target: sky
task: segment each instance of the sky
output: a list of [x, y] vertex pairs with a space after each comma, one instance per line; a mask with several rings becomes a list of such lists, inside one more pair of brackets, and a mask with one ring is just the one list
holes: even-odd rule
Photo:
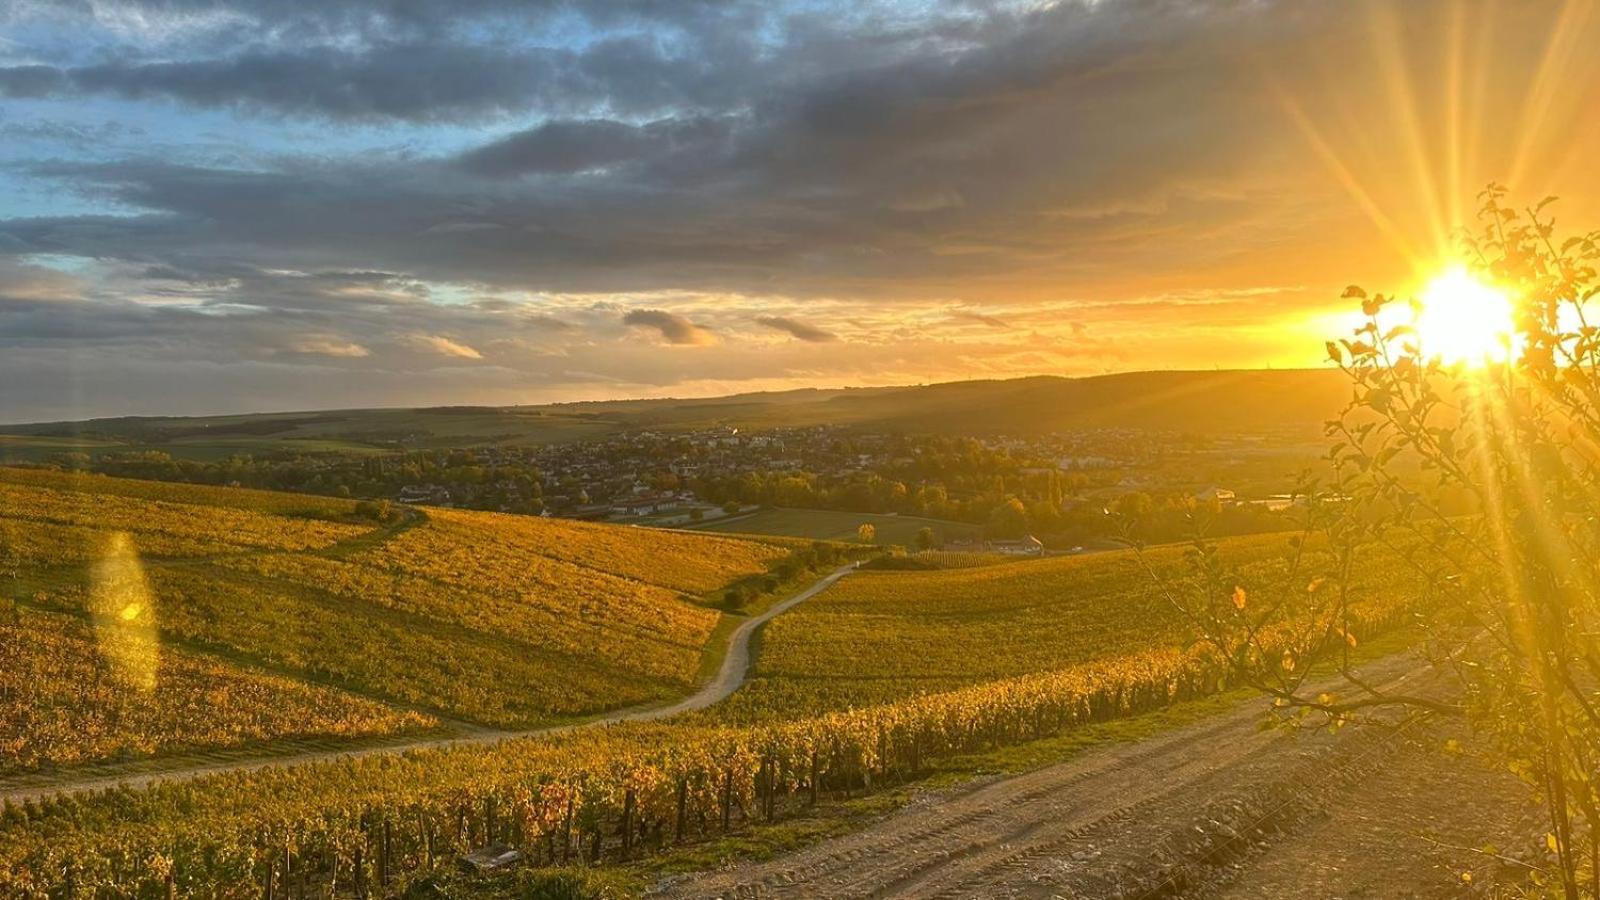
[[939, 3], [880, 0], [321, 0], [13, 0], [0, 6], [0, 421], [375, 406], [524, 403], [1141, 370], [1314, 366], [1349, 323], [1345, 284], [1405, 293], [1445, 265], [1485, 183], [1503, 182], [1526, 204], [1555, 193], [1561, 225], [1600, 227], [1600, 9], [1584, 2], [996, 0]]

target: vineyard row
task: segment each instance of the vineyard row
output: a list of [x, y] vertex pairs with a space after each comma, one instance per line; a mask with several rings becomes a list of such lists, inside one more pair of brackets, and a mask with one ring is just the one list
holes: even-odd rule
[[[936, 759], [1050, 736], [1068, 728], [1200, 696], [1224, 686], [1219, 668], [1201, 655], [1169, 648], [874, 707], [763, 727], [617, 726], [564, 740], [511, 742], [489, 750], [424, 752], [391, 759], [349, 761], [297, 771], [227, 775], [186, 784], [5, 807], [0, 817], [0, 884], [8, 895], [45, 897], [166, 896], [297, 898], [311, 896], [387, 896], [450, 865], [460, 854], [498, 844], [515, 849], [528, 864], [626, 859], [803, 808], [821, 798], [914, 778]], [[1387, 604], [1367, 611], [1354, 624], [1369, 635], [1395, 624], [1402, 609]]]

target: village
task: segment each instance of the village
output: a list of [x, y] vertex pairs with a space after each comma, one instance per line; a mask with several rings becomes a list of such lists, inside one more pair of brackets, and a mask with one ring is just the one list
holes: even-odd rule
[[[675, 432], [643, 430], [598, 440], [533, 447], [489, 446], [450, 450], [438, 466], [427, 467], [435, 478], [400, 484], [392, 497], [399, 503], [496, 509], [585, 520], [667, 527], [696, 527], [765, 507], [831, 509], [870, 514], [923, 516], [985, 525], [987, 541], [953, 540], [945, 549], [1025, 554], [1044, 552], [1032, 531], [1061, 531], [1076, 513], [1082, 533], [1088, 521], [1131, 494], [1276, 513], [1291, 506], [1292, 467], [1279, 444], [1263, 444], [1252, 436], [1222, 437], [1115, 428], [1084, 430], [1039, 436], [978, 438], [876, 433], [839, 425], [755, 430], [721, 427]], [[1023, 507], [1018, 521], [1004, 522], [1011, 500]]]

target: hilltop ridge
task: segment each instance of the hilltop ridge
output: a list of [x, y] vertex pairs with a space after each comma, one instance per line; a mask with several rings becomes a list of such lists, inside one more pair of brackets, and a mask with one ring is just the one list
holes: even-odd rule
[[324, 441], [346, 444], [438, 446], [480, 443], [536, 443], [581, 440], [632, 429], [682, 430], [716, 426], [751, 428], [818, 425], [858, 426], [880, 430], [969, 434], [1025, 434], [1073, 428], [1133, 428], [1215, 433], [1311, 432], [1339, 409], [1349, 393], [1346, 379], [1335, 370], [1139, 371], [1077, 378], [1046, 376], [879, 388], [813, 388], [710, 397], [569, 402], [523, 406], [463, 406], [282, 412], [196, 417], [129, 417], [0, 426], [0, 434], [37, 438], [98, 439], [145, 443], [230, 441], [243, 444], [279, 441]]

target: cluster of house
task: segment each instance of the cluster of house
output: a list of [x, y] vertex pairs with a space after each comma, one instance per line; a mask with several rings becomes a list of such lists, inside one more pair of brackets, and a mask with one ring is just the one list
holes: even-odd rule
[[1214, 502], [1222, 506], [1246, 505], [1260, 508], [1270, 512], [1279, 512], [1296, 507], [1304, 507], [1309, 503], [1308, 498], [1302, 494], [1279, 493], [1256, 499], [1240, 500], [1234, 490], [1213, 486], [1194, 494], [1195, 499], [1204, 502]]
[[995, 553], [1013, 556], [1040, 556], [1044, 554], [1045, 548], [1043, 543], [1031, 534], [1017, 539], [1001, 540], [984, 540], [975, 538], [954, 540], [945, 542], [941, 549], [954, 552]]
[[621, 516], [649, 516], [678, 510], [682, 506], [695, 502], [694, 493], [687, 491], [675, 493], [668, 491], [652, 491], [643, 485], [639, 485], [633, 495], [621, 497], [611, 502], [607, 508], [612, 515]]
[[409, 505], [423, 505], [439, 507], [448, 507], [453, 505], [453, 500], [447, 487], [433, 484], [414, 484], [403, 486], [395, 499], [399, 503]]

